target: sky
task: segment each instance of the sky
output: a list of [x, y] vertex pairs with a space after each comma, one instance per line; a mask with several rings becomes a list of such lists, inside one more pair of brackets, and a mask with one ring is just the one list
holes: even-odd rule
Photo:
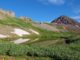
[[68, 16], [78, 21], [80, 21], [80, 0], [0, 0], [0, 8], [6, 10], [14, 11], [17, 17], [24, 16], [28, 17], [37, 22], [50, 22], [56, 18], [62, 15]]

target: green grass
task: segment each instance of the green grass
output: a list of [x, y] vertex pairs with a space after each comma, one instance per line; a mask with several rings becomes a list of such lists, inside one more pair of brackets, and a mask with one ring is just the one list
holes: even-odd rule
[[[21, 20], [17, 18], [13, 18], [7, 17], [6, 19], [2, 20], [0, 20], [0, 26], [5, 25], [11, 26], [14, 27], [18, 27], [23, 29], [30, 28], [35, 30], [39, 32], [41, 34], [39, 35], [33, 35], [35, 34], [27, 36], [26, 35], [22, 37], [17, 37], [17, 36], [13, 38], [13, 37], [10, 38], [0, 39], [0, 55], [4, 55], [3, 56], [5, 55], [4, 59], [6, 60], [8, 59], [7, 56], [11, 56], [14, 57], [15, 60], [18, 60], [26, 58], [26, 59], [31, 60], [51, 60], [49, 59], [56, 60], [80, 60], [80, 35], [70, 32], [54, 32], [43, 29], [37, 27], [31, 26], [33, 25], [29, 22], [24, 22]], [[17, 38], [29, 38], [32, 40], [27, 43], [19, 45], [11, 43], [8, 42]], [[40, 39], [36, 41], [33, 40], [37, 38], [38, 38]], [[55, 43], [53, 42], [58, 41]], [[20, 58], [21, 57], [23, 58]]]
[[0, 24], [8, 25], [18, 27], [22, 27], [20, 28], [24, 27], [28, 27], [32, 25], [29, 23], [24, 22], [18, 18], [14, 18], [8, 17], [6, 19], [2, 20], [0, 20]]
[[[47, 30], [36, 27], [32, 26], [32, 23], [28, 22], [23, 22], [21, 19], [17, 18], [6, 17], [4, 20], [0, 20], [0, 24], [3, 25], [8, 25], [14, 27], [22, 28], [23, 29], [27, 29], [28, 28], [29, 29], [30, 28], [35, 30], [39, 32], [40, 34], [39, 38], [40, 37], [45, 37], [49, 36], [50, 37], [57, 34], [57, 35], [59, 34], [51, 31], [47, 31]], [[32, 36], [34, 35], [32, 35], [31, 38], [34, 38]]]
[[[54, 33], [53, 35], [50, 31], [51, 35], [50, 36], [46, 34], [50, 34], [49, 33], [45, 33], [46, 38], [45, 36], [45, 38], [43, 37], [42, 40], [40, 40], [37, 42], [34, 43], [37, 43], [36, 45], [32, 43], [30, 44], [32, 45], [27, 45], [25, 44], [21, 45], [17, 45], [12, 43], [8, 43], [2, 42], [0, 44], [0, 55], [5, 55], [18, 57], [16, 56], [27, 56], [32, 57], [30, 58], [27, 57], [27, 59], [28, 59], [43, 60], [47, 58], [48, 57], [55, 60], [80, 60], [80, 36], [78, 35], [73, 35], [73, 33], [61, 33], [63, 34], [52, 32]], [[54, 40], [56, 36], [56, 39], [60, 38], [58, 39], [64, 39], [64, 42], [62, 42], [66, 44], [52, 44], [48, 46], [46, 44], [42, 43], [44, 44], [42, 45], [46, 45], [46, 46], [41, 46], [42, 44], [40, 45], [38, 45], [38, 43], [39, 42], [44, 42], [48, 41], [49, 43], [56, 41], [56, 40], [52, 41], [52, 38], [51, 38], [52, 36]], [[68, 39], [69, 43], [68, 45], [66, 42], [66, 37]], [[14, 58], [18, 60], [20, 58]], [[45, 40], [46, 39], [51, 39], [51, 40]], [[34, 38], [33, 35], [32, 38]], [[57, 40], [59, 41], [60, 41], [62, 40]], [[44, 38], [44, 41], [43, 39]]]
[[[26, 56], [33, 57], [34, 60], [36, 56], [37, 57], [40, 59], [45, 59], [41, 57], [45, 57], [46, 59], [46, 57], [53, 58], [55, 60], [80, 60], [80, 43], [80, 38], [78, 37], [79, 40], [78, 40], [76, 40], [76, 39], [76, 36], [75, 39], [76, 41], [74, 41], [74, 42], [70, 42], [70, 44], [59, 44], [61, 45], [56, 44], [51, 46], [45, 46], [47, 47], [43, 46], [39, 46], [32, 44], [34, 45], [18, 45], [10, 43], [1, 43], [0, 46], [0, 55], [1, 55], [16, 56], [14, 57], [18, 56]], [[74, 38], [74, 36], [70, 39], [70, 40]], [[77, 41], [78, 41], [78, 42], [76, 42]]]
[[28, 38], [32, 40], [33, 41], [28, 42], [31, 43], [33, 42], [34, 44], [34, 41], [33, 40], [37, 38], [39, 38], [39, 40], [37, 42], [36, 40], [35, 43], [38, 42], [50, 40], [55, 40], [59, 39], [61, 35], [59, 34], [61, 33], [55, 32], [54, 32], [43, 29], [36, 27], [32, 26], [32, 22], [23, 22], [21, 19], [17, 18], [7, 17], [3, 20], [0, 20], [0, 24], [2, 25], [6, 25], [14, 27], [16, 27], [24, 29], [30, 29], [30, 28], [34, 30], [39, 32], [41, 34], [39, 35], [33, 35], [35, 34], [27, 36], [26, 35], [22, 37], [18, 37], [18, 36], [8, 38], [2, 39], [0, 40], [8, 41], [15, 40], [19, 38]]

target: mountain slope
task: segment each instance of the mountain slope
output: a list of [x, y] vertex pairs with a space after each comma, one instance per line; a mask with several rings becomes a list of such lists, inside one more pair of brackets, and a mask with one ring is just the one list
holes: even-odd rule
[[[64, 20], [66, 21], [70, 22], [66, 25], [67, 24], [61, 24], [63, 23], [59, 24], [60, 23], [56, 24], [54, 23], [58, 21], [59, 20], [60, 21], [64, 21], [63, 20], [60, 20], [60, 19], [64, 19], [65, 18], [61, 18], [59, 19], [57, 20], [52, 22], [51, 24], [45, 23], [39, 23], [33, 22], [30, 18], [22, 17], [18, 18], [14, 16], [15, 17], [3, 14], [0, 15], [0, 16], [4, 16], [4, 18], [0, 19], [0, 37], [1, 41], [6, 41], [10, 42], [8, 41], [12, 42], [13, 40], [13, 42], [18, 44], [18, 43], [22, 44], [20, 43], [28, 44], [32, 44], [39, 43], [39, 44], [43, 43], [44, 46], [44, 43], [42, 42], [48, 43], [46, 42], [51, 42], [49, 45], [53, 43], [52, 42], [51, 40], [53, 40], [55, 43], [55, 39], [57, 42], [57, 39], [60, 43], [62, 41], [63, 44], [64, 42], [62, 37], [66, 32], [67, 34], [65, 35], [71, 35], [69, 33], [72, 32], [73, 28], [75, 32], [76, 29], [76, 31], [80, 31], [79, 28], [74, 26], [73, 23], [71, 26], [70, 24], [72, 20], [71, 21], [67, 20]], [[78, 24], [76, 23], [78, 22], [74, 23], [74, 24]], [[67, 31], [68, 29], [68, 32]]]
[[70, 18], [66, 16], [61, 16], [51, 22], [52, 25], [58, 27], [58, 28], [61, 27], [62, 31], [64, 29], [66, 31], [77, 32], [78, 33], [79, 32], [80, 34], [80, 23], [71, 18]]
[[[31, 43], [38, 41], [44, 41], [49, 40], [53, 40], [58, 38], [60, 33], [56, 31], [58, 31], [56, 28], [44, 23], [42, 24], [38, 24], [38, 25], [30, 19], [25, 17], [19, 18], [10, 16], [3, 14], [0, 15], [1, 17], [4, 16], [4, 18], [1, 18], [0, 21], [0, 38], [1, 40], [0, 41], [9, 41], [7, 42], [11, 41], [12, 42], [13, 41], [15, 43], [22, 43], [20, 42], [24, 43], [28, 43], [26, 42]], [[41, 26], [43, 27], [40, 27]], [[53, 38], [54, 37], [56, 38]], [[26, 39], [23, 39], [24, 38]], [[39, 40], [36, 40], [37, 39]]]
[[61, 16], [59, 17], [51, 22], [51, 23], [62, 24], [68, 25], [79, 26], [80, 28], [80, 26], [79, 22], [78, 22], [73, 19], [66, 16]]

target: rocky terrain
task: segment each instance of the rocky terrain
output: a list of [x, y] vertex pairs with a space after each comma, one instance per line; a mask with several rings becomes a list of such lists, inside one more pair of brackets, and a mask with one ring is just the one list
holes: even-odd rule
[[80, 23], [73, 19], [69, 17], [65, 16], [61, 16], [51, 22], [52, 23], [59, 24], [72, 25], [78, 27], [80, 27]]
[[79, 32], [80, 32], [80, 23], [73, 19], [66, 16], [61, 16], [51, 22], [52, 25], [55, 26], [53, 25], [60, 27], [61, 27], [66, 30], [68, 31]]

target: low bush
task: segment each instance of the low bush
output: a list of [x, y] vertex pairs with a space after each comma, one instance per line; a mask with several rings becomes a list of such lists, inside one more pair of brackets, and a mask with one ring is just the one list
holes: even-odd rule
[[73, 45], [65, 46], [63, 45], [59, 46], [61, 45], [56, 45], [52, 47], [46, 47], [34, 46], [30, 45], [32, 46], [24, 45], [19, 45], [8, 43], [10, 44], [2, 44], [4, 43], [0, 44], [0, 55], [4, 55], [15, 56], [32, 56], [43, 57], [47, 57], [54, 58], [56, 60], [80, 60], [80, 50], [77, 49], [80, 49], [80, 47], [77, 48], [75, 44], [74, 43], [74, 47]]

